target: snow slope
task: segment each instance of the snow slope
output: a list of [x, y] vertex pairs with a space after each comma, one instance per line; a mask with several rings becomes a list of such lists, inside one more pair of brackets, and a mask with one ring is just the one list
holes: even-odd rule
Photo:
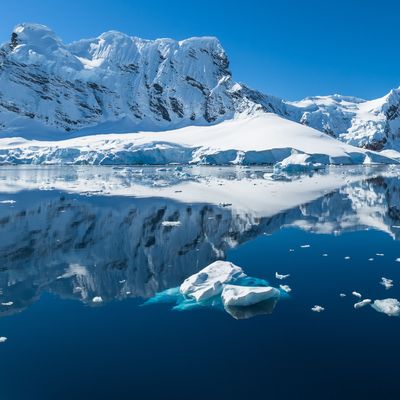
[[272, 113], [261, 113], [251, 117], [229, 120], [217, 125], [205, 127], [190, 127], [164, 132], [144, 132], [133, 134], [115, 134], [88, 136], [59, 141], [33, 141], [22, 139], [0, 139], [0, 163], [35, 164], [168, 164], [174, 163], [185, 164], [191, 163], [206, 164], [273, 164], [285, 159], [295, 152], [307, 155], [306, 160], [311, 163], [334, 164], [385, 163], [397, 163], [397, 161], [370, 151], [354, 147], [338, 141], [323, 133], [282, 118]]

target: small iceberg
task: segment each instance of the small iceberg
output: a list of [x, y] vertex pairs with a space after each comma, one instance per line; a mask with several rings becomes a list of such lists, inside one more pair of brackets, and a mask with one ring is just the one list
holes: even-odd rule
[[374, 309], [379, 312], [383, 313], [389, 316], [396, 316], [396, 317], [400, 316], [400, 303], [397, 299], [391, 298], [386, 298], [388, 299], [377, 300], [376, 299], [372, 305], [371, 305], [373, 309]]
[[277, 271], [275, 274], [276, 279], [282, 280], [284, 279], [288, 279], [286, 278], [290, 277], [290, 274], [279, 274]]
[[7, 341], [8, 340], [7, 337], [2, 336], [1, 338], [0, 336], [0, 343], [3, 343]]
[[280, 285], [280, 287], [279, 285], [280, 289], [287, 293], [289, 293], [293, 290], [287, 285]]
[[353, 290], [352, 295], [356, 297], [360, 298], [363, 296], [358, 292], [354, 291]]
[[99, 303], [103, 302], [103, 300], [101, 296], [95, 296], [92, 300], [93, 303]]
[[342, 293], [341, 293], [338, 295], [342, 298], [346, 297], [346, 294]]
[[365, 299], [361, 301], [354, 304], [354, 308], [357, 309], [361, 308], [369, 304], [371, 304], [372, 300], [370, 299]]
[[380, 284], [385, 287], [386, 290], [391, 289], [389, 288], [393, 287], [393, 280], [383, 277], [382, 276]]
[[225, 285], [222, 292], [221, 297], [224, 306], [239, 306], [244, 307], [249, 306], [274, 297], [279, 297], [279, 290], [275, 288], [269, 286], [265, 287], [259, 286], [258, 287], [231, 285]]
[[4, 302], [0, 304], [3, 306], [11, 306], [15, 303], [11, 301], [7, 302]]
[[287, 173], [301, 173], [315, 171], [325, 167], [320, 163], [312, 162], [312, 158], [309, 154], [301, 153], [294, 153], [289, 156], [280, 162], [276, 163], [274, 166], [274, 174]]
[[310, 309], [314, 312], [318, 312], [319, 313], [324, 311], [325, 309], [324, 307], [317, 305], [316, 305]]
[[215, 261], [215, 262], [206, 267], [199, 272], [186, 279], [180, 286], [180, 292], [187, 297], [193, 298], [197, 301], [201, 301], [217, 295], [221, 294], [224, 286], [222, 285], [235, 282], [238, 278], [245, 277], [242, 269], [232, 263], [224, 261]]
[[165, 227], [176, 227], [181, 225], [181, 222], [179, 221], [162, 221], [161, 225]]
[[308, 248], [312, 247], [308, 244], [304, 244], [306, 245], [302, 245], [299, 247], [304, 248]]

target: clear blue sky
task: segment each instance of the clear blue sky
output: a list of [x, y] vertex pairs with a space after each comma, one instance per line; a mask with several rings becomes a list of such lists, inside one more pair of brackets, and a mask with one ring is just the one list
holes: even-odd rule
[[400, 2], [393, 0], [374, 1], [370, 0], [274, 0], [237, 2], [221, 0], [182, 1], [178, 0], [114, 0], [110, 1], [94, 0], [18, 0], [2, 3], [0, 19], [0, 42], [8, 41], [14, 25], [20, 22], [37, 22], [50, 26], [66, 43], [84, 37], [94, 37], [107, 30], [113, 29], [144, 38], [170, 37], [180, 39], [192, 36], [212, 35], [218, 37], [228, 54], [234, 78], [262, 91], [289, 99], [298, 99], [309, 95], [338, 93], [368, 98], [379, 97], [400, 84], [400, 47], [399, 40]]

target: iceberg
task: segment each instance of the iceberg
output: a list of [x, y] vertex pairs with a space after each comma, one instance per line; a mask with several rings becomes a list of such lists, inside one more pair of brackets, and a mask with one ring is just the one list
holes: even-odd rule
[[287, 278], [290, 277], [290, 274], [279, 274], [277, 271], [275, 274], [276, 279], [282, 280]]
[[360, 298], [363, 296], [358, 292], [354, 291], [353, 290], [352, 295], [356, 297]]
[[325, 308], [321, 306], [317, 305], [316, 305], [310, 309], [314, 312], [318, 312], [319, 313], [325, 310]]
[[180, 286], [180, 291], [185, 297], [193, 298], [197, 301], [201, 301], [220, 294], [222, 293], [224, 284], [233, 283], [239, 278], [246, 276], [241, 268], [230, 262], [222, 261], [216, 261], [209, 265], [197, 273], [186, 279]]
[[252, 287], [233, 285], [226, 285], [223, 289], [221, 296], [224, 306], [239, 306], [244, 307], [252, 305], [264, 301], [273, 297], [279, 297], [279, 290], [275, 288], [269, 286], [265, 287], [260, 286], [256, 287]]
[[393, 280], [391, 279], [387, 279], [389, 278], [382, 277], [381, 280], [380, 284], [384, 286], [387, 290], [391, 288], [392, 286], [393, 288]]
[[372, 300], [370, 299], [365, 299], [361, 301], [354, 304], [354, 308], [357, 309], [361, 308], [369, 304], [371, 304]]
[[279, 285], [280, 289], [287, 293], [290, 293], [292, 290], [289, 285]]
[[322, 168], [325, 166], [322, 164], [317, 162], [313, 162], [314, 157], [310, 156], [309, 154], [301, 153], [294, 153], [274, 165], [274, 173], [278, 174], [283, 172], [288, 173], [301, 173], [314, 171]]
[[7, 341], [7, 337], [0, 337], [0, 343], [3, 343]]
[[93, 303], [101, 303], [103, 300], [101, 296], [95, 296], [92, 300]]
[[397, 299], [391, 298], [388, 298], [380, 300], [375, 300], [373, 304], [371, 305], [373, 309], [374, 309], [379, 312], [383, 313], [389, 316], [400, 316], [400, 303]]

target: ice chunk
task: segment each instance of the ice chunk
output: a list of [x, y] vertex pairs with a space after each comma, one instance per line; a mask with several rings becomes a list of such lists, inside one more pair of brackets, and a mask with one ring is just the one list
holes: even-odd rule
[[272, 313], [278, 301], [278, 298], [271, 298], [269, 299], [250, 306], [245, 307], [237, 306], [226, 306], [224, 310], [234, 318], [238, 320], [243, 319], [247, 319], [251, 318], [255, 316], [263, 315], [267, 315]]
[[0, 338], [0, 343], [3, 343], [7, 341], [7, 337], [3, 337], [5, 336], [1, 337]]
[[382, 276], [380, 284], [384, 286], [387, 289], [391, 289], [389, 288], [393, 287], [393, 280], [383, 277]]
[[290, 277], [290, 274], [279, 274], [277, 271], [275, 274], [276, 279], [282, 280], [287, 278]]
[[92, 300], [93, 303], [101, 303], [103, 300], [101, 296], [95, 296]]
[[388, 299], [377, 300], [376, 299], [372, 305], [372, 308], [379, 312], [384, 313], [389, 316], [400, 316], [400, 303], [397, 299], [391, 298], [386, 298]]
[[352, 257], [348, 256], [345, 256], [344, 259], [346, 260], [348, 260]]
[[328, 255], [329, 254], [325, 253], [321, 255], [324, 257], [327, 257]]
[[396, 262], [400, 262], [400, 258], [396, 258], [395, 262], [396, 260]]
[[367, 305], [368, 304], [369, 304], [373, 301], [370, 299], [365, 299], [361, 301], [354, 304], [354, 308], [357, 309], [361, 308]]
[[342, 293], [341, 292], [339, 296], [343, 298], [344, 297], [346, 297], [346, 294]]
[[375, 259], [373, 258], [369, 258], [368, 261], [373, 261]]
[[356, 297], [360, 298], [363, 296], [361, 294], [355, 291], [353, 291], [352, 294], [353, 295]]
[[376, 256], [380, 256], [382, 257], [385, 255], [382, 253], [376, 253]]
[[185, 296], [193, 298], [197, 301], [199, 301], [218, 295], [222, 292], [224, 284], [232, 283], [239, 278], [246, 277], [242, 269], [232, 263], [224, 261], [216, 261], [195, 274], [186, 279], [180, 286], [180, 292]]
[[325, 308], [321, 306], [317, 305], [316, 305], [310, 309], [312, 310], [312, 311], [320, 313], [321, 312], [325, 310]]
[[322, 164], [313, 162], [313, 158], [309, 154], [301, 153], [294, 153], [289, 156], [280, 162], [279, 162], [274, 165], [274, 173], [280, 173], [284, 172], [289, 173], [297, 173], [313, 171], [322, 168], [323, 166]]
[[280, 289], [281, 289], [287, 293], [289, 293], [293, 290], [287, 285], [280, 285]]
[[299, 247], [304, 248], [308, 248], [312, 247], [308, 244], [304, 244], [306, 245], [302, 245]]
[[14, 303], [11, 301], [7, 302], [4, 302], [0, 304], [3, 306], [12, 306]]
[[14, 200], [2, 200], [1, 202], [0, 200], [0, 204], [14, 204], [17, 202]]
[[245, 286], [231, 285], [229, 284], [224, 286], [221, 297], [223, 302], [224, 306], [249, 306], [274, 297], [279, 297], [279, 291], [275, 288], [269, 286], [265, 287], [261, 286], [257, 286], [253, 287], [249, 286]]
[[160, 224], [165, 227], [176, 227], [181, 225], [181, 222], [179, 221], [164, 221]]

